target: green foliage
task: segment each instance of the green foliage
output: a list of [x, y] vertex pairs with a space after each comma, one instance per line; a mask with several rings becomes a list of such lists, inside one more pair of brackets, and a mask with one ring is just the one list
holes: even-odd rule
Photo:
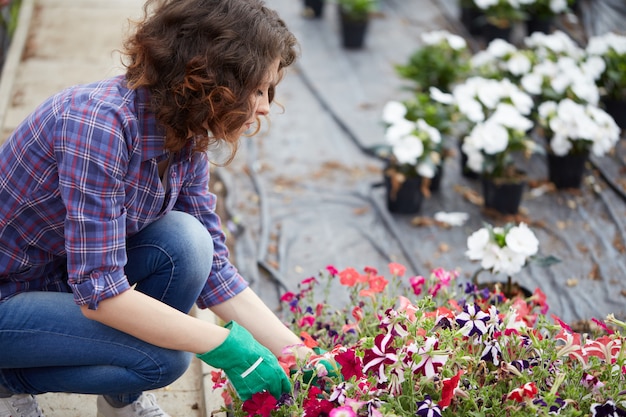
[[366, 20], [369, 18], [369, 14], [375, 10], [376, 10], [378, 4], [378, 0], [337, 0], [337, 2], [341, 8], [344, 15], [353, 20]]
[[414, 84], [413, 88], [417, 91], [427, 91], [431, 86], [436, 87], [445, 92], [449, 92], [453, 84], [466, 76], [469, 70], [469, 55], [467, 49], [456, 50], [451, 47], [445, 42], [433, 45], [427, 45], [416, 50], [409, 58], [407, 63], [403, 65], [396, 65], [395, 69], [398, 75], [405, 79], [412, 81]]

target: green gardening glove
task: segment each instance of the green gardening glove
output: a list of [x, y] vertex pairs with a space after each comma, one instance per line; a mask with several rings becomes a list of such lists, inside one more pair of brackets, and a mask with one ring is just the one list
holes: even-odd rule
[[[333, 378], [341, 377], [340, 368], [341, 368], [339, 364], [333, 360], [329, 360], [324, 358], [317, 358], [310, 362], [304, 367], [303, 378], [303, 382], [307, 384], [310, 383], [319, 387], [319, 383], [317, 375], [318, 373], [317, 368], [322, 365], [325, 369], [328, 377]], [[312, 350], [318, 355], [324, 355], [327, 351], [315, 346]]]
[[278, 399], [284, 393], [291, 391], [291, 384], [285, 372], [278, 362], [277, 358], [266, 348], [262, 345], [245, 329], [232, 320], [224, 326], [231, 332], [221, 345], [206, 353], [195, 355], [209, 365], [224, 371], [240, 398], [244, 401], [250, 398], [254, 394], [266, 390]]

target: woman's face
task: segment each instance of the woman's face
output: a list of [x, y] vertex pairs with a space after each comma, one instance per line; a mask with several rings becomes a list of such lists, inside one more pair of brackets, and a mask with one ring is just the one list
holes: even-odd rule
[[242, 134], [250, 129], [256, 122], [260, 118], [268, 115], [270, 111], [270, 105], [274, 97], [275, 88], [280, 79], [279, 68], [280, 60], [276, 59], [269, 68], [264, 81], [259, 87], [255, 94], [251, 97], [252, 105], [252, 112], [251, 116], [242, 128]]

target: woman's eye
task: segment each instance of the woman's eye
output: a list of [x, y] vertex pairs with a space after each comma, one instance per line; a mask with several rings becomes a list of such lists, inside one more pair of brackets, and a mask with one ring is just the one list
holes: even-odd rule
[[264, 93], [262, 90], [257, 90], [257, 96], [261, 97], [265, 94]]

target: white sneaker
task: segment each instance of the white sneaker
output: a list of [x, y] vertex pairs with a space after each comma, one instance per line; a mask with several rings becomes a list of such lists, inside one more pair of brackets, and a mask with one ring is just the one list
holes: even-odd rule
[[17, 394], [10, 397], [0, 398], [0, 417], [45, 417], [34, 396], [29, 394]]
[[[115, 408], [110, 405], [103, 396], [98, 396], [97, 401], [97, 417], [171, 417], [160, 408], [156, 402], [155, 395], [148, 393], [149, 394], [144, 393], [133, 403], [121, 408]], [[4, 417], [1, 414], [0, 417]]]

